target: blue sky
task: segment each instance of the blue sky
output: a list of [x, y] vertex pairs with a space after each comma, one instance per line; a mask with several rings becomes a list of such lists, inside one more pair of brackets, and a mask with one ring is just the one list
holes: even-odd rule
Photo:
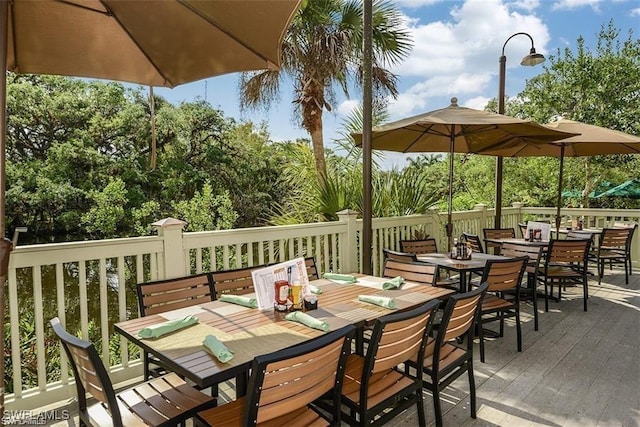
[[[532, 36], [537, 52], [549, 56], [567, 47], [574, 51], [578, 36], [584, 37], [587, 47], [594, 51], [599, 30], [612, 19], [616, 28], [622, 30], [622, 38], [626, 38], [628, 29], [633, 29], [635, 38], [640, 37], [640, 0], [394, 0], [406, 17], [406, 26], [412, 35], [414, 46], [413, 51], [405, 62], [392, 70], [398, 77], [400, 96], [390, 101], [389, 110], [392, 120], [448, 106], [452, 97], [457, 96], [459, 105], [482, 109], [490, 99], [497, 96], [498, 86], [499, 58], [504, 44], [508, 37], [517, 32], [526, 32]], [[279, 101], [267, 111], [250, 111], [240, 112], [238, 104], [238, 75], [233, 74], [208, 79], [170, 89], [156, 88], [155, 92], [174, 104], [199, 98], [205, 99], [229, 117], [267, 124], [273, 140], [286, 140], [301, 137], [308, 138], [308, 134], [295, 124], [290, 90], [284, 87]], [[526, 36], [516, 36], [507, 43], [505, 54], [507, 58], [506, 96], [514, 96], [523, 89], [526, 81], [544, 70], [544, 64], [533, 67], [519, 66], [522, 57], [529, 53], [530, 41]], [[341, 95], [332, 113], [324, 113], [325, 146], [331, 147], [331, 141], [337, 137], [341, 122], [351, 109], [360, 102], [361, 92], [352, 91], [350, 100]], [[386, 166], [402, 165], [407, 157], [401, 154], [385, 153]]]

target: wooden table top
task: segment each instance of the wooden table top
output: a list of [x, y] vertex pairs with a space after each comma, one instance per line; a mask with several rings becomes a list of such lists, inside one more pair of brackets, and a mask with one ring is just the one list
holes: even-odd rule
[[505, 259], [503, 256], [474, 252], [469, 260], [452, 259], [448, 255], [443, 253], [423, 254], [418, 255], [417, 257], [419, 261], [433, 264], [450, 270], [459, 272], [470, 271], [479, 271], [483, 270], [488, 260]]
[[[115, 324], [116, 331], [161, 360], [172, 370], [202, 387], [207, 387], [235, 377], [249, 369], [251, 362], [255, 356], [280, 350], [324, 334], [319, 330], [313, 329], [298, 323], [284, 320], [285, 313], [280, 313], [273, 310], [259, 310], [219, 301], [212, 301], [186, 308], [124, 321]], [[351, 324], [361, 327], [374, 322], [376, 318], [396, 311], [409, 309], [436, 298], [445, 299], [455, 291], [447, 289], [406, 282], [401, 290], [382, 290], [382, 283], [389, 279], [359, 275], [358, 283], [348, 285], [339, 284], [323, 279], [311, 282], [322, 289], [323, 293], [318, 295], [318, 309], [306, 313], [327, 322], [332, 330]], [[187, 315], [195, 315], [200, 321], [196, 324], [156, 339], [142, 339], [137, 336], [139, 331], [145, 327], [175, 319], [182, 318]], [[227, 363], [220, 363], [201, 343], [208, 334], [214, 335], [235, 353], [233, 359]], [[393, 297], [398, 308], [393, 310], [358, 301], [358, 295], [381, 295]]]

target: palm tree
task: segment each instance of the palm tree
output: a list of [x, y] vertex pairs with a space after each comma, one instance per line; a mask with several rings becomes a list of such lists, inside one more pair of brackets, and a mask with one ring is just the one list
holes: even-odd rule
[[[241, 78], [241, 108], [268, 107], [278, 96], [284, 78], [289, 77], [294, 83], [294, 101], [301, 126], [310, 133], [318, 177], [326, 177], [326, 165], [323, 140], [323, 110], [331, 111], [336, 101], [335, 88], [340, 87], [348, 97], [350, 85], [361, 83], [362, 77], [362, 61], [363, 19], [362, 2], [358, 0], [315, 0], [304, 2], [294, 18], [284, 39], [282, 48], [281, 69], [244, 73]], [[402, 15], [391, 2], [384, 0], [373, 0], [373, 83], [374, 103], [382, 103], [387, 95], [397, 96], [397, 77], [385, 68], [400, 62], [407, 56], [412, 46], [409, 34], [403, 25]]]

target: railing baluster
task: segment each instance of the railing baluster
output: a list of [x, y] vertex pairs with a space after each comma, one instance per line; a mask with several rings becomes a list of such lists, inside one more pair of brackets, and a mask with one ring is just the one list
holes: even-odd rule
[[44, 329], [43, 306], [42, 281], [42, 267], [38, 265], [33, 267], [32, 273], [33, 281], [33, 288], [34, 306], [35, 314], [34, 319], [35, 323], [36, 343], [37, 365], [37, 382], [39, 390], [46, 390], [46, 360], [44, 344]]

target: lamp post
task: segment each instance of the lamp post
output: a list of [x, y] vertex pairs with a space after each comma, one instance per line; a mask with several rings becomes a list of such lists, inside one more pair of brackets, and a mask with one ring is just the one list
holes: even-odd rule
[[[531, 41], [531, 46], [530, 53], [522, 59], [520, 64], [524, 66], [535, 66], [545, 61], [545, 58], [542, 54], [536, 53], [533, 38], [527, 33], [521, 31], [510, 36], [505, 42], [502, 48], [501, 56], [499, 60], [500, 64], [499, 77], [498, 114], [504, 114], [505, 110], [505, 86], [506, 64], [505, 48], [508, 42], [516, 36], [523, 35], [528, 37]], [[502, 185], [503, 165], [503, 160], [502, 156], [498, 156], [496, 160], [495, 206], [495, 228], [501, 228]]]

